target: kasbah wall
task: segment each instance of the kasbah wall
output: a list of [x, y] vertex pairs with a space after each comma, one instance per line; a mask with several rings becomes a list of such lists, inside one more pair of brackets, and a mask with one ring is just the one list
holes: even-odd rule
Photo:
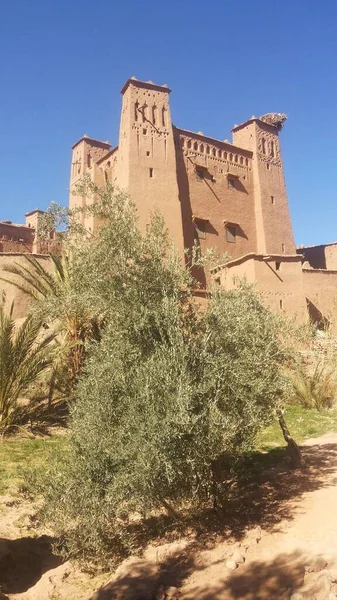
[[[84, 206], [88, 200], [74, 193], [76, 185], [86, 173], [97, 185], [104, 186], [108, 181], [119, 188], [127, 190], [138, 206], [140, 228], [144, 230], [154, 209], [159, 209], [183, 260], [184, 248], [190, 248], [196, 240], [203, 252], [208, 248], [215, 248], [219, 254], [227, 254], [229, 260], [213, 269], [208, 279], [199, 270], [198, 275], [201, 285], [200, 298], [212, 281], [229, 290], [243, 278], [256, 285], [264, 300], [273, 310], [297, 316], [299, 322], [306, 322], [310, 316], [320, 327], [328, 322], [337, 328], [337, 309], [334, 298], [337, 287], [337, 244], [296, 249], [293, 233], [284, 178], [279, 135], [286, 118], [283, 114], [271, 113], [258, 118], [254, 116], [232, 130], [232, 142], [215, 139], [177, 127], [172, 124], [169, 103], [170, 89], [165, 85], [158, 85], [131, 78], [123, 85], [119, 140], [118, 146], [112, 147], [109, 142], [92, 139], [86, 135], [74, 144], [72, 151], [69, 207]], [[94, 232], [99, 225], [92, 216], [84, 216], [83, 223], [88, 230]], [[26, 308], [21, 300], [17, 313], [24, 314]], [[25, 226], [38, 227], [30, 218]], [[0, 244], [4, 224], [0, 222]]]

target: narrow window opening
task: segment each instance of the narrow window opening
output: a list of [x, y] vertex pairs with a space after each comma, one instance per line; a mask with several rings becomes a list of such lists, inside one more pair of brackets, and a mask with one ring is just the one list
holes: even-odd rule
[[238, 161], [238, 154], [237, 156], [236, 154], [234, 159], [237, 164]]
[[271, 157], [274, 157], [275, 156], [275, 152], [274, 141], [271, 141], [270, 149], [270, 153]]
[[283, 301], [284, 300], [280, 299], [279, 304], [280, 310], [283, 310]]
[[246, 157], [245, 161], [245, 165], [248, 166], [249, 162], [248, 164], [248, 160]]
[[231, 152], [229, 155], [229, 160], [232, 161], [233, 161], [233, 155]]
[[166, 125], [166, 110], [164, 106], [162, 109], [162, 126], [165, 127]]
[[223, 157], [226, 161], [227, 159], [227, 152], [224, 152], [223, 155]]
[[231, 243], [235, 243], [236, 241], [236, 234], [237, 234], [235, 225], [227, 225], [226, 228], [226, 238], [227, 242]]
[[203, 153], [204, 153], [204, 146], [202, 143], [200, 146], [200, 152]]
[[135, 116], [135, 121], [138, 121], [139, 111], [139, 103], [138, 100], [135, 104], [135, 113], [134, 118]]
[[243, 157], [240, 157], [240, 164], [243, 165]]
[[142, 108], [142, 117], [143, 123], [147, 121], [147, 104], [145, 103]]
[[196, 142], [194, 142], [194, 150], [197, 151], [198, 151], [198, 143]]
[[149, 177], [152, 178], [153, 178], [154, 170], [155, 169], [151, 168], [149, 170]]
[[146, 154], [146, 156], [150, 156], [150, 151], [147, 151]]
[[266, 154], [266, 142], [265, 138], [262, 138], [261, 142], [262, 152], [264, 154]]
[[282, 243], [282, 252], [285, 252], [285, 245], [286, 244]]
[[192, 148], [191, 147], [191, 140], [189, 140], [187, 144], [188, 149]]
[[206, 153], [209, 154], [210, 152], [210, 148], [207, 144], [206, 149]]
[[91, 157], [90, 152], [87, 156], [87, 164], [88, 168], [91, 168]]
[[280, 270], [280, 267], [281, 263], [280, 262], [276, 262], [275, 265], [275, 270], [278, 271]]
[[268, 162], [267, 164], [267, 170], [271, 169], [270, 168], [270, 166]]
[[157, 114], [157, 107], [154, 105], [152, 108], [152, 122], [154, 126], [156, 124]]
[[216, 149], [214, 148], [213, 147], [212, 152], [212, 153], [215, 158], [216, 154]]

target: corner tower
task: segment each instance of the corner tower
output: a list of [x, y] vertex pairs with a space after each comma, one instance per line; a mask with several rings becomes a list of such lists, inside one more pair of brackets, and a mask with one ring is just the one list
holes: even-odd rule
[[254, 203], [257, 238], [257, 253], [262, 254], [296, 254], [296, 249], [291, 222], [286, 189], [283, 172], [283, 167], [279, 139], [279, 133], [286, 118], [284, 114], [270, 113], [258, 118], [254, 117], [233, 129], [233, 143], [245, 149], [253, 151], [252, 165], [254, 184]]
[[126, 189], [139, 208], [138, 212], [139, 216], [140, 228], [145, 229], [151, 214], [156, 207], [160, 212], [179, 252], [182, 253], [184, 248], [181, 210], [178, 189], [174, 140], [169, 105], [169, 94], [171, 90], [166, 86], [155, 85], [151, 82], [144, 82], [131, 78], [125, 84], [121, 92], [123, 96], [116, 174], [116, 180], [119, 187]]

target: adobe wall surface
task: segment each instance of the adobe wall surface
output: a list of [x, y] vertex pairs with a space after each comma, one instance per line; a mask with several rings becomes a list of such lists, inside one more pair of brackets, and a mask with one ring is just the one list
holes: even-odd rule
[[332, 327], [334, 331], [337, 331], [337, 270], [335, 271], [307, 269], [303, 269], [303, 291], [305, 296], [312, 305], [308, 307], [312, 312], [314, 317], [320, 318], [318, 313], [322, 314], [323, 319], [326, 319]]
[[[184, 242], [185, 247], [192, 247], [201, 220], [205, 231], [205, 237], [198, 236], [202, 252], [209, 248], [216, 248], [219, 254], [227, 253], [230, 257], [235, 258], [252, 251], [256, 251], [256, 233], [253, 196], [253, 182], [251, 164], [252, 154], [226, 143], [174, 128], [175, 140], [178, 188], [182, 211]], [[226, 224], [234, 224], [236, 228], [235, 243], [227, 241]]]
[[[14, 301], [14, 310], [13, 315], [15, 319], [24, 318], [27, 314], [28, 308], [30, 300], [28, 296], [9, 283], [6, 283], [0, 280], [0, 293], [1, 295], [4, 291], [6, 295], [6, 304], [8, 308]], [[10, 253], [0, 253], [0, 277], [4, 277], [12, 279], [16, 278], [3, 270], [4, 265], [13, 265], [17, 263], [21, 265], [27, 266], [27, 262], [22, 254]], [[36, 255], [36, 257], [42, 266], [49, 269], [50, 261], [49, 256]]]
[[314, 269], [318, 269], [337, 270], [337, 244], [333, 243], [332, 244], [320, 245], [315, 246], [298, 248], [297, 251], [298, 253], [303, 255], [303, 261], [309, 263], [310, 267]]
[[306, 322], [308, 319], [305, 297], [303, 292], [302, 273], [301, 262], [296, 257], [276, 257], [272, 261], [271, 259], [265, 260], [262, 256], [250, 257], [245, 261], [226, 268], [220, 272], [220, 282], [227, 289], [231, 289], [237, 285], [241, 279], [246, 279], [247, 283], [255, 284], [257, 290], [261, 295], [266, 304], [275, 312], [282, 313], [286, 313], [297, 317], [297, 321], [301, 323]]

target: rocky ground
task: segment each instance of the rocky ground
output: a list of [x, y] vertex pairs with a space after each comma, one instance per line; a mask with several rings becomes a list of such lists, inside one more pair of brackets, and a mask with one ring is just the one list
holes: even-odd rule
[[0, 581], [2, 585], [0, 599], [23, 600], [162, 600], [178, 598], [185, 600], [265, 600], [288, 599], [337, 600], [337, 434], [306, 441], [303, 450], [309, 466], [305, 471], [290, 471], [284, 464], [267, 472], [264, 480], [257, 485], [248, 487], [235, 509], [230, 508], [222, 531], [201, 531], [177, 540], [147, 547], [142, 557], [133, 557], [124, 561], [113, 575], [102, 575], [94, 578], [80, 571], [69, 562], [63, 563], [52, 552], [51, 531], [38, 534], [34, 524], [34, 508], [27, 501], [3, 496], [0, 503]]

